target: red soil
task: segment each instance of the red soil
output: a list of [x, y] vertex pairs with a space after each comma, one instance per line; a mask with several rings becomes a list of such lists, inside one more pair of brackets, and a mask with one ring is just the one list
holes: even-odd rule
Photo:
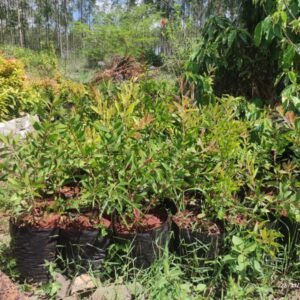
[[100, 226], [102, 226], [105, 228], [109, 228], [111, 223], [108, 219], [104, 218], [99, 218], [99, 216], [97, 215], [93, 215], [92, 213], [88, 214], [89, 213], [82, 215], [83, 214], [78, 214], [74, 216], [68, 215], [62, 216], [60, 220], [60, 225], [59, 223], [60, 228], [67, 229], [88, 230], [92, 230]]
[[145, 232], [150, 230], [161, 226], [164, 221], [166, 221], [167, 218], [162, 215], [156, 213], [152, 214], [141, 214], [140, 211], [136, 210], [134, 212], [134, 217], [132, 218], [128, 218], [121, 220], [115, 224], [114, 223], [114, 228], [116, 232], [124, 234], [141, 232]]
[[60, 218], [60, 215], [51, 213], [50, 214], [44, 213], [38, 213], [34, 212], [33, 214], [24, 214], [17, 218], [18, 219], [11, 218], [11, 222], [16, 225], [20, 227], [29, 226], [34, 228], [47, 229], [54, 228], [58, 226]]
[[61, 196], [63, 198], [68, 199], [79, 198], [80, 196], [80, 188], [77, 184], [76, 186], [63, 186], [63, 187], [59, 189], [59, 196]]
[[53, 198], [43, 198], [41, 199], [36, 199], [35, 204], [34, 202], [34, 207], [35, 213], [41, 212], [46, 210], [47, 209], [51, 209], [55, 204], [55, 202]]

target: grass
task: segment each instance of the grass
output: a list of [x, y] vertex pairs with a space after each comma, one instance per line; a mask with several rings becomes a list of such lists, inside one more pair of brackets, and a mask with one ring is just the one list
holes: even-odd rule
[[73, 57], [68, 58], [70, 59], [59, 59], [59, 68], [63, 73], [65, 77], [74, 81], [82, 83], [86, 83], [90, 82], [96, 72], [97, 71], [87, 67], [87, 63], [85, 59], [75, 56]]

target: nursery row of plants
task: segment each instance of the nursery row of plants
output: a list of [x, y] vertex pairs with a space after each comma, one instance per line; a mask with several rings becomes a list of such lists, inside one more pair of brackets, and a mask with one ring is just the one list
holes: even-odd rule
[[[300, 207], [299, 138], [300, 57], [299, 47], [300, 17], [299, 0], [161, 1], [97, 1], [93, 0], [47, 1], [21, 0], [0, 4], [0, 131], [11, 136], [0, 136], [0, 271], [8, 274], [27, 295], [52, 299], [68, 297], [58, 290], [61, 279], [75, 283], [79, 274], [89, 275], [97, 286], [120, 289], [128, 288], [133, 299], [298, 299], [300, 286]], [[20, 120], [3, 123], [26, 115], [32, 115], [33, 128], [23, 128], [18, 138]], [[87, 299], [90, 291], [84, 291], [77, 297]]]
[[[167, 79], [151, 79], [146, 75], [136, 82], [103, 82], [96, 86], [86, 86], [67, 80], [59, 74], [52, 78], [31, 78], [25, 75], [24, 67], [18, 60], [1, 58], [1, 93], [6, 109], [1, 112], [4, 119], [19, 116], [25, 111], [39, 116], [39, 123], [33, 120], [35, 131], [24, 140], [11, 136], [1, 137], [1, 179], [5, 184], [1, 190], [0, 204], [10, 215], [11, 244], [20, 280], [48, 282], [52, 263], [70, 277], [89, 270], [110, 283], [120, 276], [126, 282], [138, 277], [154, 298], [173, 297], [208, 296], [220, 298], [225, 289], [228, 299], [245, 295], [268, 295], [270, 290], [254, 291], [248, 283], [267, 286], [269, 281], [276, 282], [282, 274], [292, 274], [292, 281], [299, 279], [299, 224], [300, 220], [299, 193], [299, 136], [300, 124], [297, 115], [278, 106], [272, 109], [249, 102], [242, 98], [227, 96], [212, 99], [209, 104], [198, 106], [185, 96], [181, 97], [175, 83]], [[157, 290], [157, 280], [161, 280], [161, 290]]]
[[[11, 137], [0, 137], [7, 146], [1, 149], [2, 165], [1, 176], [7, 183], [6, 188], [1, 191], [1, 205], [10, 211], [12, 217], [10, 221], [13, 247], [22, 279], [47, 280], [48, 273], [40, 265], [45, 259], [50, 262], [55, 260], [55, 253], [62, 251], [63, 258], [74, 259], [75, 247], [82, 245], [78, 251], [84, 266], [91, 265], [100, 271], [110, 240], [118, 243], [126, 241], [133, 246], [136, 267], [148, 267], [162, 250], [166, 251], [167, 241], [171, 238], [171, 248], [182, 254], [183, 245], [178, 248], [180, 238], [186, 243], [206, 245], [206, 252], [202, 249], [195, 254], [207, 260], [217, 259], [217, 254], [222, 255], [225, 270], [231, 274], [262, 275], [264, 260], [272, 260], [282, 253], [284, 247], [289, 248], [288, 257], [292, 265], [299, 260], [296, 251], [299, 244], [299, 223], [300, 219], [299, 194], [299, 121], [293, 112], [286, 112], [279, 106], [273, 110], [258, 107], [240, 98], [224, 97], [202, 107], [192, 104], [187, 98], [179, 99], [175, 96], [175, 87], [168, 82], [145, 79], [140, 81], [115, 84], [107, 83], [97, 88], [88, 89], [83, 87], [77, 98], [67, 100], [60, 90], [54, 91], [60, 81], [54, 81], [43, 91], [48, 98], [39, 122], [34, 123], [35, 132], [23, 142]], [[170, 234], [172, 223], [176, 234]], [[245, 245], [244, 239], [249, 240], [249, 246]], [[223, 242], [227, 235], [231, 241]]]

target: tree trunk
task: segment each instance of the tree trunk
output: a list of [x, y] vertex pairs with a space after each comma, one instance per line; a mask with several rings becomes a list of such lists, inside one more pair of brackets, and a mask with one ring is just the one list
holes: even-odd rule
[[21, 21], [21, 9], [19, 7], [19, 1], [18, 3], [17, 12], [18, 24], [19, 40], [20, 47], [23, 47], [24, 45], [23, 35]]

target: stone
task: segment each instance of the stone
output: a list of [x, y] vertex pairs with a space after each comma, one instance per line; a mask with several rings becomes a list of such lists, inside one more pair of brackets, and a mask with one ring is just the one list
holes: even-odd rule
[[72, 295], [76, 293], [80, 293], [96, 288], [96, 286], [95, 282], [92, 277], [87, 274], [82, 274], [74, 279], [70, 287], [70, 293], [68, 294]]
[[106, 65], [104, 61], [98, 61], [98, 63], [97, 63], [99, 67], [104, 67]]
[[26, 129], [24, 130], [18, 131], [18, 135], [22, 138], [25, 138], [28, 134], [29, 133], [32, 131], [30, 129]]
[[128, 288], [124, 285], [112, 285], [110, 286], [104, 287], [100, 287], [95, 291], [91, 297], [91, 300], [128, 300], [132, 299], [132, 296]]
[[62, 275], [58, 273], [55, 277], [55, 281], [60, 284], [60, 288], [57, 293], [56, 298], [57, 300], [60, 299], [66, 299], [66, 298], [68, 295], [69, 288], [71, 283], [71, 281], [67, 279]]
[[33, 124], [39, 121], [38, 117], [34, 116], [26, 115], [25, 117], [19, 118], [4, 122], [0, 123], [0, 134], [6, 136], [11, 135], [16, 136], [14, 135], [18, 135], [22, 138], [24, 138], [28, 133], [33, 131], [34, 129], [32, 125]]
[[73, 296], [69, 296], [62, 299], [64, 300], [80, 300], [81, 298], [76, 295], [71, 295]]

